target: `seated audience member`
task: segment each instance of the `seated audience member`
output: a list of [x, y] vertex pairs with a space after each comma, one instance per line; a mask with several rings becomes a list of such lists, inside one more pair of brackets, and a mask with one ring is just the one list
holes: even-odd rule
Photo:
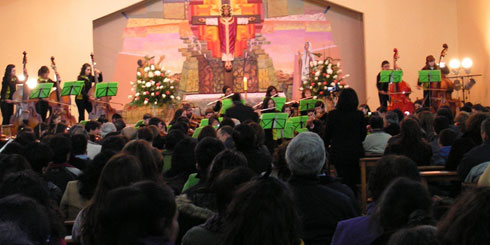
[[378, 229], [382, 234], [370, 244], [387, 244], [393, 234], [398, 231], [404, 228], [408, 228], [420, 225], [434, 225], [435, 223], [432, 217], [432, 199], [426, 187], [421, 183], [403, 177], [395, 180], [387, 188], [382, 195], [376, 212], [374, 216], [378, 224]]
[[434, 120], [434, 128], [435, 134], [431, 142], [430, 143], [432, 150], [431, 164], [434, 165], [443, 165], [445, 164], [445, 160], [440, 156], [439, 152], [440, 150], [439, 139], [441, 131], [449, 128], [449, 120], [447, 117], [443, 116], [437, 116]]
[[243, 184], [251, 180], [255, 173], [247, 167], [237, 167], [236, 168], [223, 171], [216, 179], [213, 185], [213, 189], [216, 194], [216, 200], [218, 212], [210, 218], [203, 224], [194, 227], [185, 233], [184, 237], [182, 239], [182, 245], [213, 245], [218, 244], [225, 228], [223, 223], [226, 215], [226, 211], [233, 197], [235, 191]]
[[231, 108], [227, 109], [225, 115], [230, 118], [235, 118], [239, 120], [241, 122], [243, 122], [247, 120], [251, 120], [255, 122], [258, 122], [258, 117], [257, 113], [255, 113], [252, 107], [244, 105], [241, 101], [241, 97], [239, 93], [235, 93], [231, 98], [233, 102], [233, 106]]
[[72, 136], [71, 135], [72, 150], [70, 156], [70, 158], [69, 163], [82, 171], [86, 168], [90, 161], [90, 160], [87, 155], [87, 148], [88, 140], [85, 135], [81, 134], [77, 134]]
[[398, 115], [396, 112], [392, 111], [385, 113], [384, 122], [384, 128], [383, 130], [387, 133], [393, 136], [398, 135], [400, 132], [400, 128]]
[[434, 114], [429, 111], [424, 111], [422, 112], [417, 114], [417, 118], [419, 119], [421, 128], [423, 131], [424, 137], [429, 143], [433, 140], [436, 133], [434, 129]]
[[21, 155], [24, 153], [25, 149], [25, 147], [19, 143], [14, 141], [10, 143], [9, 143], [2, 152], [2, 154], [17, 154]]
[[245, 156], [247, 158], [248, 166], [254, 171], [258, 174], [265, 172], [270, 171], [271, 167], [272, 158], [267, 148], [263, 147], [263, 136], [260, 136], [260, 130], [259, 133], [251, 126], [246, 124], [241, 124], [236, 126], [233, 132], [233, 140], [235, 143], [236, 150], [242, 152]]
[[100, 231], [96, 233], [94, 240], [99, 244], [156, 244], [169, 245], [174, 243], [179, 227], [177, 220], [178, 215], [174, 198], [171, 190], [166, 186], [161, 186], [153, 182], [148, 181], [146, 182], [140, 182], [127, 187], [123, 187], [113, 190], [108, 193], [107, 198], [100, 212]]
[[26, 131], [28, 130], [18, 133], [14, 141], [24, 146], [25, 146], [36, 141], [36, 137], [32, 130], [28, 131]]
[[108, 136], [101, 142], [102, 148], [101, 147], [101, 152], [106, 151], [112, 151], [116, 153], [120, 152], [128, 142], [127, 138], [121, 135], [115, 135], [113, 136]]
[[246, 245], [251, 244], [263, 245], [270, 244], [282, 244], [297, 245], [302, 244], [300, 233], [301, 226], [291, 192], [287, 186], [281, 181], [271, 177], [262, 176], [264, 177], [248, 182], [238, 189], [231, 202], [228, 207], [227, 215], [223, 226], [224, 230], [222, 240], [222, 244]]
[[479, 104], [476, 104], [472, 106], [472, 113], [484, 113], [489, 111], [483, 106], [484, 105]]
[[155, 117], [154, 117], [149, 120], [149, 125], [153, 125], [157, 127], [159, 131], [161, 131], [165, 133], [167, 132], [167, 127], [165, 123], [162, 119]]
[[344, 194], [329, 188], [321, 184], [318, 177], [325, 163], [326, 156], [323, 141], [316, 133], [306, 132], [300, 134], [291, 140], [287, 148], [286, 153], [286, 159], [293, 176], [289, 180], [289, 184], [295, 199], [297, 210], [300, 214], [303, 230], [301, 238], [308, 244], [330, 244], [336, 226], [339, 221], [351, 218], [358, 215], [357, 211], [349, 197]]
[[[199, 142], [196, 146], [195, 151], [196, 165], [197, 173], [196, 178], [199, 180], [196, 186], [195, 186], [188, 192], [193, 192], [198, 189], [203, 188], [209, 187], [207, 181], [209, 170], [214, 158], [222, 151], [225, 150], [224, 146], [222, 142], [215, 138], [206, 138]], [[185, 193], [189, 195], [191, 193]]]
[[107, 122], [103, 124], [102, 124], [100, 128], [100, 133], [102, 138], [104, 138], [109, 134], [115, 132], [117, 132], [117, 129], [115, 125], [111, 122]]
[[463, 134], [466, 130], [466, 123], [468, 119], [470, 116], [470, 114], [464, 111], [460, 111], [455, 118], [455, 120], [454, 125], [459, 129], [458, 136]]
[[44, 175], [45, 179], [52, 182], [64, 192], [68, 182], [76, 179], [83, 172], [67, 162], [70, 157], [71, 147], [71, 143], [70, 139], [66, 136], [60, 135], [56, 135], [50, 140], [49, 145], [53, 151], [53, 157], [52, 161], [48, 166]]
[[223, 119], [220, 124], [219, 128], [221, 128], [225, 126], [229, 126], [233, 128], [241, 123], [237, 122], [231, 118], [229, 118], [225, 116], [224, 115]]
[[88, 133], [89, 137], [89, 141], [96, 142], [97, 137], [100, 135], [101, 131], [101, 125], [99, 122], [93, 121], [88, 121], [85, 125], [85, 129]]
[[204, 127], [203, 127], [201, 131], [198, 136], [198, 142], [202, 141], [205, 138], [209, 138], [207, 137], [213, 138], [217, 138], [216, 131], [212, 126], [208, 125]]
[[197, 172], [196, 168], [196, 164], [194, 150], [197, 144], [197, 140], [189, 137], [182, 140], [176, 145], [172, 155], [171, 163], [179, 163], [177, 164], [172, 164], [171, 168], [165, 173], [165, 179], [167, 183], [173, 190], [175, 195], [179, 195], [181, 193], [182, 189], [190, 174]]
[[168, 134], [165, 137], [165, 146], [163, 152], [162, 150], [163, 159], [164, 157], [164, 162], [163, 173], [166, 173], [171, 167], [171, 161], [173, 152], [176, 146], [181, 140], [185, 138], [185, 133], [180, 130], [170, 130]]
[[372, 132], [368, 135], [366, 137], [363, 143], [363, 147], [366, 154], [383, 154], [387, 145], [388, 141], [391, 137], [391, 135], [383, 131], [383, 118], [374, 115], [369, 118], [369, 124], [371, 128]]
[[440, 157], [443, 161], [439, 164], [441, 164], [445, 165], [446, 162], [450, 152], [452, 144], [454, 143], [457, 137], [457, 133], [450, 129], [443, 129], [438, 135], [438, 143], [440, 148], [439, 149], [438, 153]]
[[437, 236], [440, 245], [462, 245], [483, 244], [487, 244], [490, 239], [490, 205], [488, 205], [490, 198], [490, 187], [478, 187], [480, 188], [471, 189], [458, 198], [458, 199], [445, 216], [439, 223], [437, 227]]
[[436, 236], [436, 227], [429, 225], [419, 225], [421, 226], [416, 226], [412, 228], [408, 228], [402, 229], [392, 235], [390, 239], [387, 244], [390, 245], [439, 245]]
[[137, 135], [137, 129], [133, 127], [128, 126], [124, 128], [123, 128], [121, 132], [122, 135], [126, 137], [129, 141], [136, 139]]
[[111, 122], [114, 123], [118, 120], [122, 120], [123, 119], [121, 115], [122, 114], [116, 113], [114, 113], [111, 118]]
[[126, 153], [134, 156], [138, 158], [143, 174], [144, 179], [151, 180], [161, 183], [163, 179], [160, 172], [158, 172], [158, 164], [157, 159], [154, 158], [153, 152], [152, 152], [154, 148], [147, 141], [143, 140], [133, 140], [125, 145], [121, 153]]
[[121, 119], [116, 119], [118, 120], [113, 121], [113, 123], [115, 126], [117, 131], [115, 132], [120, 133], [121, 133], [121, 132], [126, 126], [125, 122]]
[[[79, 124], [73, 126], [70, 130], [69, 135], [72, 136], [77, 134], [81, 134], [85, 135], [88, 140], [87, 147], [87, 155], [89, 159], [93, 159], [101, 150], [101, 145], [95, 142], [95, 135], [99, 134], [100, 128], [100, 124], [97, 122], [89, 121], [85, 127]], [[91, 133], [88, 132], [90, 131]]]
[[385, 150], [385, 155], [389, 154], [393, 154], [404, 155], [410, 158], [419, 165], [430, 165], [432, 155], [432, 151], [431, 147], [423, 137], [422, 139], [422, 132], [417, 122], [412, 119], [408, 118], [402, 121], [400, 134], [398, 138], [392, 142], [388, 144]]
[[485, 119], [481, 125], [481, 132], [482, 144], [473, 148], [465, 154], [461, 162], [458, 166], [457, 170], [459, 175], [462, 180], [464, 180], [472, 168], [476, 166], [481, 163], [485, 162], [490, 161], [490, 119]]
[[288, 166], [286, 159], [286, 153], [287, 147], [290, 142], [291, 141], [284, 141], [283, 143], [276, 148], [273, 156], [272, 165], [272, 170], [271, 175], [281, 180], [286, 181], [290, 178], [291, 174], [291, 172]]
[[143, 127], [140, 127], [137, 132], [137, 138], [140, 140], [144, 140], [151, 143], [153, 142], [153, 133], [151, 129], [147, 126]]
[[101, 226], [100, 215], [101, 210], [104, 205], [104, 201], [109, 191], [121, 187], [128, 186], [144, 179], [142, 170], [141, 169], [141, 164], [137, 158], [128, 154], [119, 153], [111, 158], [104, 167], [101, 174], [94, 194], [90, 202], [90, 205], [81, 211], [76, 218], [72, 232], [72, 237], [75, 242], [81, 242], [84, 244], [96, 244], [96, 237], [99, 235]]
[[64, 214], [65, 220], [74, 220], [79, 212], [88, 205], [95, 191], [102, 170], [108, 161], [115, 153], [111, 151], [103, 151], [98, 154], [84, 172], [79, 176], [78, 180], [69, 181], [61, 199], [59, 207], [61, 212]]
[[209, 122], [208, 120], [209, 124], [207, 124], [213, 127], [216, 127], [220, 126], [220, 122], [218, 117], [216, 116], [212, 116], [209, 118]]
[[16, 224], [9, 222], [5, 221], [1, 221], [0, 224], [0, 234], [2, 234], [2, 236], [0, 236], [0, 244], [5, 244], [26, 245], [34, 245], [34, 241], [33, 243], [28, 237], [27, 233], [26, 233], [19, 228]]
[[393, 180], [399, 177], [405, 177], [415, 181], [419, 181], [421, 180], [418, 168], [415, 163], [410, 159], [408, 157], [396, 155], [389, 155], [381, 158], [377, 163], [375, 168], [371, 171], [369, 179], [368, 188], [372, 198], [373, 202], [368, 205], [366, 216], [361, 216], [346, 220], [340, 221], [337, 226], [331, 245], [370, 244], [380, 235], [377, 222], [372, 215], [375, 211], [377, 207], [377, 203], [384, 190], [390, 185]]
[[9, 174], [22, 171], [25, 170], [31, 169], [31, 167], [29, 163], [22, 155], [16, 154], [0, 154], [0, 182]]
[[229, 150], [234, 148], [234, 144], [232, 136], [233, 134], [233, 128], [230, 126], [224, 126], [220, 128], [219, 128], [217, 132], [217, 135], [218, 139], [222, 141], [226, 149], [230, 149]]
[[490, 116], [484, 113], [473, 113], [469, 118], [466, 124], [466, 132], [458, 139], [454, 143], [451, 148], [446, 165], [446, 170], [457, 170], [458, 166], [466, 153], [476, 146], [482, 144], [481, 131], [481, 125], [484, 120], [490, 117]]
[[[51, 241], [51, 232], [49, 220], [46, 209], [36, 201], [30, 198], [20, 195], [11, 195], [0, 199], [0, 218], [1, 222], [0, 226], [0, 231], [2, 235], [0, 235], [0, 244], [16, 244], [20, 245], [29, 244], [48, 244], [47, 241]], [[14, 231], [20, 232], [21, 237], [16, 238], [24, 238], [28, 242], [16, 243], [7, 240], [8, 237], [13, 238], [15, 233], [11, 233]], [[7, 224], [9, 229], [1, 229], [6, 227]], [[54, 242], [49, 244], [55, 244]]]
[[[0, 186], [0, 198], [4, 198], [12, 195], [16, 196], [21, 195], [34, 200], [40, 205], [44, 207], [43, 212], [47, 216], [39, 217], [37, 218], [44, 219], [48, 222], [47, 228], [50, 235], [51, 244], [61, 244], [62, 239], [64, 238], [65, 230], [63, 224], [63, 220], [60, 213], [57, 210], [56, 204], [50, 197], [46, 182], [44, 182], [40, 176], [30, 170], [9, 174], [3, 181]], [[18, 205], [20, 209], [16, 211], [9, 210], [16, 213], [10, 213], [10, 215], [18, 215], [18, 218], [31, 219], [36, 219], [36, 217], [29, 217], [29, 211], [22, 208]], [[2, 207], [0, 212], [9, 212]], [[0, 218], [0, 220], [8, 221], [7, 220]]]
[[247, 160], [243, 154], [237, 151], [231, 150], [224, 150], [217, 154], [214, 158], [209, 169], [208, 182], [211, 189], [215, 181], [222, 171], [226, 170], [230, 170], [239, 167], [247, 167]]

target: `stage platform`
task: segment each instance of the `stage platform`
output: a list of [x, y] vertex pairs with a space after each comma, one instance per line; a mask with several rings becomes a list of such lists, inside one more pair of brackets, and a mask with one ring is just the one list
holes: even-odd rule
[[[183, 96], [183, 102], [187, 102], [192, 104], [196, 107], [200, 108], [200, 109], [203, 114], [207, 107], [212, 107], [215, 105], [206, 105], [211, 102], [218, 100], [224, 94], [189, 94]], [[241, 97], [246, 101], [246, 105], [253, 106], [261, 102], [265, 96], [265, 93], [241, 93]], [[285, 97], [285, 93], [279, 93], [280, 98], [281, 97]]]

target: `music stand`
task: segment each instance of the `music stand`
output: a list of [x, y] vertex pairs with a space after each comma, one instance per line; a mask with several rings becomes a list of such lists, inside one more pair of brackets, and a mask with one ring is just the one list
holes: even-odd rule
[[310, 109], [314, 109], [315, 108], [315, 104], [317, 101], [321, 101], [322, 100], [310, 99], [306, 99], [304, 100], [300, 100], [300, 105], [299, 107], [301, 112], [306, 111]]
[[289, 119], [287, 122], [286, 120], [286, 125], [284, 129], [281, 131], [276, 131], [276, 136], [277, 138], [281, 138], [292, 139], [294, 136], [294, 129], [293, 124]]
[[199, 127], [197, 128], [196, 128], [192, 136], [192, 138], [196, 138], [197, 139], [200, 133], [203, 128], [204, 127]]
[[51, 90], [54, 84], [55, 83], [39, 83], [35, 88], [31, 90], [31, 92], [29, 96], [29, 99], [41, 99], [49, 97]]
[[308, 116], [295, 116], [297, 117], [292, 117], [287, 121], [290, 121], [292, 124], [292, 128], [293, 126], [294, 131], [298, 132], [298, 129], [304, 128], [306, 127], [306, 123], [308, 119]]
[[[424, 83], [428, 83], [429, 95], [428, 97], [429, 101], [429, 106], [432, 106], [431, 100], [432, 95], [432, 91], [430, 89], [430, 84], [433, 82], [441, 82], [441, 70], [420, 70], [419, 73], [419, 82]], [[428, 98], [424, 98], [424, 103], [425, 101]]]
[[288, 118], [288, 113], [265, 113], [261, 115], [260, 126], [264, 129], [284, 129], [286, 125], [286, 122]]
[[203, 127], [209, 125], [209, 119], [205, 118], [206, 119], [202, 119], [200, 122], [200, 127]]
[[63, 88], [62, 88], [60, 96], [66, 96], [75, 95], [79, 95], [81, 92], [84, 86], [84, 82], [82, 81], [72, 81], [68, 82], [64, 82]]
[[382, 70], [380, 74], [380, 82], [385, 83], [398, 83], [402, 81], [403, 71], [401, 70]]
[[282, 111], [282, 109], [284, 105], [286, 102], [286, 98], [284, 97], [272, 97], [272, 99], [275, 103], [275, 106], [278, 111]]
[[107, 97], [112, 96], [117, 96], [118, 84], [117, 82], [102, 82], [96, 84], [95, 93], [95, 98]]

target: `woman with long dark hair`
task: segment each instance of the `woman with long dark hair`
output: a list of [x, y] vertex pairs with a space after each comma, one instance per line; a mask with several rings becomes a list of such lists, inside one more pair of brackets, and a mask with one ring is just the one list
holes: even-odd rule
[[[2, 80], [2, 86], [0, 96], [1, 96], [0, 100], [0, 104], [1, 108], [3, 121], [2, 120], [2, 125], [6, 125], [10, 124], [10, 119], [14, 111], [14, 107], [12, 103], [11, 104], [12, 97], [16, 90], [16, 84], [23, 84], [23, 81], [19, 81], [16, 75], [16, 69], [14, 64], [8, 64], [5, 70], [5, 73]], [[23, 73], [27, 74], [26, 71]], [[27, 75], [26, 77], [25, 81], [27, 79]]]
[[385, 155], [389, 154], [393, 154], [404, 155], [411, 159], [419, 165], [430, 165], [432, 154], [432, 148], [423, 137], [422, 131], [419, 124], [415, 120], [410, 118], [407, 118], [402, 121], [401, 126], [401, 131], [399, 136], [392, 142], [388, 144], [385, 150]]
[[[92, 104], [89, 98], [88, 93], [91, 88], [93, 83], [95, 83], [95, 78], [92, 74], [92, 66], [86, 62], [82, 67], [79, 75], [76, 79], [84, 82], [84, 86], [80, 94], [75, 97], [75, 101], [78, 109], [79, 115], [79, 121], [85, 120], [85, 112], [86, 110], [89, 114], [92, 110]], [[98, 75], [98, 82], [102, 82], [103, 80], [102, 74], [99, 70], [95, 69], [95, 74]]]
[[343, 182], [355, 191], [356, 186], [359, 182], [360, 178], [359, 160], [364, 154], [362, 143], [366, 137], [367, 131], [363, 112], [358, 110], [358, 98], [355, 90], [346, 87], [340, 94], [336, 109], [329, 113], [324, 139], [326, 146], [330, 146], [330, 163], [334, 165], [337, 171], [337, 175], [342, 178]]
[[269, 86], [266, 91], [266, 97], [274, 97], [278, 96], [278, 91], [276, 87], [274, 86]]
[[[40, 99], [41, 100], [37, 101], [35, 105], [36, 111], [41, 117], [44, 123], [45, 120], [46, 121], [48, 111], [49, 111], [51, 116], [51, 109], [47, 101]], [[42, 66], [38, 71], [38, 83], [54, 83], [52, 84], [56, 83], [48, 77], [50, 73], [49, 68], [46, 66]]]

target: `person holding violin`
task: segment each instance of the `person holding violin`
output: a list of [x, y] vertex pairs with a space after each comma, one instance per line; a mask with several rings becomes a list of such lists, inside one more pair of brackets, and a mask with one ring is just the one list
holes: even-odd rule
[[[380, 106], [388, 107], [388, 102], [390, 98], [388, 94], [388, 89], [389, 83], [384, 83], [380, 82], [381, 80], [381, 72], [379, 72], [377, 76], [377, 81], [376, 86], [377, 84], [378, 93], [380, 104]], [[390, 70], [390, 65], [389, 61], [385, 60], [381, 63], [381, 66], [382, 70]]]
[[[89, 98], [88, 92], [92, 87], [93, 83], [95, 83], [95, 78], [92, 74], [92, 66], [86, 62], [82, 67], [79, 75], [76, 79], [80, 81], [84, 81], [84, 86], [80, 94], [75, 97], [75, 101], [78, 109], [79, 115], [79, 122], [85, 120], [85, 112], [86, 110], [89, 114], [92, 110], [92, 104]], [[97, 69], [95, 69], [95, 73], [98, 78], [99, 82], [103, 81], [102, 73]]]
[[[49, 111], [51, 116], [52, 111], [48, 102], [42, 99], [38, 99], [40, 100], [35, 103], [36, 112], [41, 116], [43, 122], [47, 121], [46, 120], [48, 111]], [[44, 83], [52, 83], [54, 84], [55, 82], [49, 78], [50, 72], [49, 68], [46, 66], [42, 66], [38, 71], [38, 82], [39, 84]]]
[[[231, 87], [227, 85], [225, 85], [222, 90], [224, 95], [223, 97], [226, 97], [234, 93]], [[221, 109], [222, 105], [222, 103], [220, 99], [219, 101], [217, 101], [213, 109], [215, 112], [219, 113]]]
[[26, 68], [24, 71], [25, 76], [25, 80], [21, 81], [17, 78], [15, 65], [10, 64], [5, 68], [5, 73], [2, 80], [2, 86], [0, 94], [0, 103], [3, 121], [2, 120], [2, 125], [6, 125], [10, 124], [10, 119], [14, 112], [14, 107], [12, 103], [12, 97], [16, 90], [16, 84], [22, 84], [26, 81], [28, 76]]

